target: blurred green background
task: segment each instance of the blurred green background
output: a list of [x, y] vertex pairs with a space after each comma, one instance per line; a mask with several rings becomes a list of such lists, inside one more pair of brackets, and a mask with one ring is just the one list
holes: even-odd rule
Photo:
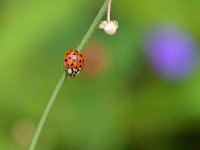
[[[148, 64], [142, 52], [140, 41], [143, 30], [154, 21], [172, 20], [189, 31], [198, 43], [200, 39], [200, 17], [200, 0], [125, 0], [121, 1], [115, 0], [112, 6], [112, 18], [118, 21], [120, 26], [116, 35], [111, 37], [105, 35], [103, 31], [97, 30], [85, 48], [86, 62], [85, 70], [76, 78], [67, 80], [49, 116], [36, 148], [38, 150], [170, 150], [195, 150], [200, 149], [200, 72], [197, 68], [191, 76], [184, 80], [176, 82], [167, 81], [159, 77]], [[67, 49], [76, 48], [102, 5], [103, 0], [41, 0], [0, 0], [0, 71], [0, 150], [25, 150], [30, 142], [32, 135], [47, 102], [62, 72], [63, 56]]]

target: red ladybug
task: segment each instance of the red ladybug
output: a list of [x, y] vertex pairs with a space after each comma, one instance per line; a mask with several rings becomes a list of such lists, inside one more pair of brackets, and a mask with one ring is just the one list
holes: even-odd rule
[[64, 67], [65, 67], [67, 71], [69, 76], [72, 78], [76, 76], [78, 74], [79, 74], [82, 69], [83, 69], [84, 65], [84, 58], [82, 53], [74, 49], [70, 49], [72, 50], [69, 50], [65, 53], [64, 58]]

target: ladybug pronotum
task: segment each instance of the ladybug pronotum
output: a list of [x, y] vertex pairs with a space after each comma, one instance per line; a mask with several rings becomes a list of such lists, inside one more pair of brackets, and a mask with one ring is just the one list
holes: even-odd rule
[[68, 73], [68, 74], [70, 77], [71, 78], [75, 77], [78, 73], [79, 74], [82, 69], [83, 69], [84, 65], [84, 58], [82, 53], [74, 49], [70, 49], [72, 50], [69, 50], [65, 53], [64, 58], [64, 66], [66, 69]]

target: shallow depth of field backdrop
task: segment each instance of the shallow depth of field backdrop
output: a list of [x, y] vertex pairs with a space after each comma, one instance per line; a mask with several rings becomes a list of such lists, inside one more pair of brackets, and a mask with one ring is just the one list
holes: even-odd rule
[[[105, 35], [103, 31], [97, 30], [84, 49], [86, 60], [86, 66], [83, 72], [76, 78], [67, 80], [49, 116], [36, 148], [38, 150], [170, 150], [195, 150], [200, 149], [200, 74], [198, 58], [194, 67], [188, 75], [181, 78], [170, 79], [156, 71], [155, 66], [148, 61], [148, 57], [143, 47], [148, 47], [143, 40], [150, 27], [156, 29], [159, 24], [174, 25], [189, 36], [198, 48], [200, 39], [200, 0], [139, 0], [114, 0], [112, 7], [111, 18], [119, 21], [119, 29], [116, 35], [112, 37]], [[0, 0], [0, 7], [0, 123], [0, 150], [26, 150], [32, 135], [47, 102], [62, 72], [63, 55], [67, 49], [76, 48], [99, 10], [103, 0], [60, 0], [56, 1], [50, 0]]]

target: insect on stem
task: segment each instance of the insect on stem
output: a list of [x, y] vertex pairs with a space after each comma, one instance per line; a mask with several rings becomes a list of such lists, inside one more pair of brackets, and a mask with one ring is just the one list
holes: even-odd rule
[[[68, 75], [66, 71], [64, 71], [57, 84], [55, 89], [52, 94], [52, 95], [49, 100], [40, 120], [34, 134], [30, 144], [28, 150], [35, 150], [36, 145], [38, 141], [40, 135], [43, 129], [49, 113], [58, 95], [61, 90], [61, 89], [64, 84], [65, 79], [66, 81], [67, 75]], [[78, 51], [81, 51], [86, 44], [89, 39], [94, 32], [96, 28], [96, 27], [99, 23], [106, 12], [108, 4], [108, 1], [106, 0], [105, 1], [95, 18], [91, 25], [90, 26], [88, 30], [81, 41], [77, 48]]]

